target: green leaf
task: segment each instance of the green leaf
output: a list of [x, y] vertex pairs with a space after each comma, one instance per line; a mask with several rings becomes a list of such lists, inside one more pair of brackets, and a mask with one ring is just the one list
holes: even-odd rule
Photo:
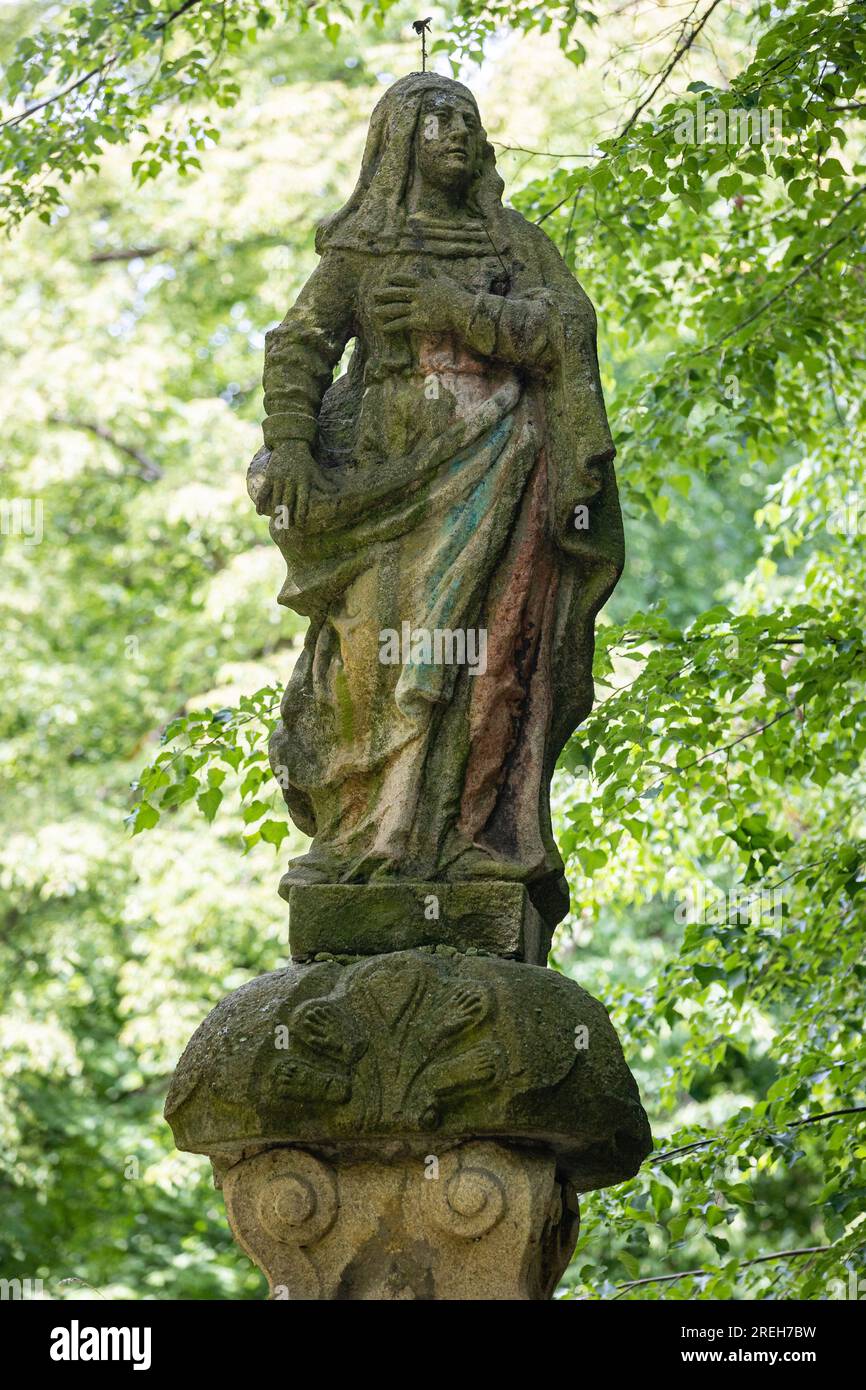
[[197, 801], [198, 806], [209, 822], [212, 822], [223, 799], [223, 793], [218, 787], [213, 786], [198, 796]]
[[136, 807], [132, 824], [132, 832], [134, 836], [145, 830], [153, 828], [159, 821], [159, 811], [146, 801], [140, 801]]
[[272, 820], [268, 820], [263, 822], [260, 828], [261, 840], [274, 845], [277, 849], [289, 832], [288, 826], [283, 822], [279, 822]]

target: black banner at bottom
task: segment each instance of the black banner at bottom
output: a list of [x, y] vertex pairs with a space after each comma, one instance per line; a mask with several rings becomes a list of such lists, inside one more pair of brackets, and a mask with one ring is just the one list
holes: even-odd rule
[[[290, 1375], [313, 1356], [325, 1375], [334, 1376], [343, 1353], [353, 1369], [389, 1384], [395, 1377], [395, 1363], [381, 1356], [393, 1336], [395, 1352], [407, 1336], [436, 1337], [414, 1365], [414, 1373], [445, 1371], [449, 1335], [459, 1334], [461, 1371], [465, 1379], [468, 1346], [476, 1346], [479, 1371], [489, 1375], [501, 1354], [512, 1355], [514, 1333], [527, 1329], [558, 1340], [536, 1344], [576, 1358], [575, 1372], [586, 1358], [604, 1357], [618, 1374], [631, 1369], [668, 1374], [675, 1366], [690, 1374], [709, 1368], [760, 1367], [773, 1374], [806, 1367], [823, 1373], [850, 1364], [854, 1340], [862, 1330], [862, 1311], [859, 1301], [690, 1303], [681, 1301], [583, 1302], [513, 1305], [472, 1302], [437, 1307], [392, 1305], [387, 1316], [370, 1304], [255, 1302], [116, 1302], [35, 1300], [0, 1302], [6, 1345], [13, 1341], [22, 1367], [62, 1384], [72, 1378], [94, 1380], [106, 1369], [112, 1374], [205, 1376], [271, 1376], [280, 1365]], [[403, 1359], [401, 1380], [411, 1371]]]

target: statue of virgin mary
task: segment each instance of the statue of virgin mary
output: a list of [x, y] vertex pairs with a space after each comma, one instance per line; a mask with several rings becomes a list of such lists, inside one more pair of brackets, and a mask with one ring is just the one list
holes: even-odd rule
[[[471, 91], [446, 77], [417, 72], [393, 84], [373, 111], [358, 184], [345, 206], [318, 227], [319, 264], [283, 323], [268, 334], [264, 372], [265, 445], [251, 465], [249, 490], [288, 566], [280, 601], [310, 619], [305, 645], [286, 689], [269, 751], [294, 823], [313, 839], [308, 853], [291, 863], [281, 885], [382, 881], [518, 880], [551, 927], [567, 913], [568, 891], [550, 821], [549, 788], [558, 754], [591, 707], [594, 619], [619, 578], [623, 559], [622, 526], [612, 462], [614, 453], [600, 385], [593, 306], [543, 231], [501, 203], [503, 186]], [[347, 371], [333, 379], [349, 341], [354, 344]]]

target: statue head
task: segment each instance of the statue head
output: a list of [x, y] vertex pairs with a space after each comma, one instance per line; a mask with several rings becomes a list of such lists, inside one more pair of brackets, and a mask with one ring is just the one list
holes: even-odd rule
[[424, 91], [421, 96], [413, 149], [414, 183], [420, 181], [458, 201], [465, 201], [474, 180], [480, 171], [484, 135], [475, 101], [456, 83], [451, 83], [452, 90], [436, 86]]
[[371, 118], [360, 174], [354, 191], [342, 209], [319, 225], [316, 244], [318, 252], [340, 247], [381, 253], [395, 246], [411, 208], [411, 195], [420, 182], [449, 195], [453, 203], [463, 205], [490, 224], [501, 218], [503, 183], [496, 170], [494, 150], [488, 141], [473, 94], [465, 85], [434, 73], [414, 73], [393, 84], [376, 105]]

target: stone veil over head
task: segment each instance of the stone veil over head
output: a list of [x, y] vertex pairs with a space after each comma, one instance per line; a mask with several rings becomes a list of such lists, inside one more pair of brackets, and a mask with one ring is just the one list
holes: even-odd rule
[[448, 77], [428, 72], [411, 74], [395, 82], [380, 99], [372, 113], [359, 177], [350, 198], [338, 212], [320, 222], [315, 246], [320, 255], [328, 249], [339, 248], [378, 252], [394, 249], [406, 224], [406, 200], [415, 170], [414, 148], [424, 95], [437, 93], [457, 97], [471, 107], [477, 119], [479, 136], [477, 154], [466, 199], [467, 209], [484, 219], [496, 244], [496, 232], [506, 241], [502, 202], [504, 183], [496, 169], [494, 147], [488, 142], [474, 96], [466, 86]]

